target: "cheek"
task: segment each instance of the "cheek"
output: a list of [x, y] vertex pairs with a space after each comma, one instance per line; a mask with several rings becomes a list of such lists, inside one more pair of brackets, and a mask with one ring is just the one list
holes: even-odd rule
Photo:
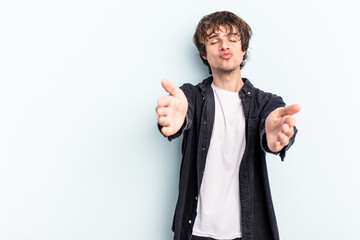
[[239, 54], [243, 57], [245, 54], [245, 52], [243, 52], [242, 47], [240, 42], [236, 47], [236, 49], [238, 49]]
[[217, 57], [210, 53], [208, 53], [207, 57], [207, 61], [210, 63], [215, 63], [213, 62], [218, 61], [216, 60], [217, 58]]
[[240, 49], [238, 53], [239, 53], [239, 57], [240, 55], [242, 59], [243, 58], [246, 52], [244, 52]]
[[206, 56], [203, 57], [205, 60], [210, 61], [214, 58], [212, 53], [210, 49], [210, 52], [207, 48]]
[[208, 61], [208, 62], [212, 61], [213, 57], [214, 56], [210, 55], [212, 54], [207, 51], [206, 56], [204, 56], [204, 59]]

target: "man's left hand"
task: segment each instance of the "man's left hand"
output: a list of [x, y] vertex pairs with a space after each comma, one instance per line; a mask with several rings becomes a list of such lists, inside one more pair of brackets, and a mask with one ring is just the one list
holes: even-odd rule
[[294, 127], [296, 122], [296, 118], [293, 115], [300, 111], [301, 107], [297, 104], [293, 104], [295, 105], [290, 105], [286, 107], [281, 107], [276, 109], [270, 113], [266, 120], [265, 125], [267, 142], [269, 149], [273, 152], [277, 152], [281, 151], [283, 147], [288, 146], [290, 138], [294, 135]]

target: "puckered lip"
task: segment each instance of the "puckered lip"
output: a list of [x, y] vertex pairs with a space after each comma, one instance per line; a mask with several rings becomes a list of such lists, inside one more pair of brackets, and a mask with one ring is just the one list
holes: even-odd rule
[[220, 54], [220, 56], [221, 58], [227, 60], [225, 59], [230, 59], [231, 58], [233, 54], [229, 51], [226, 51]]

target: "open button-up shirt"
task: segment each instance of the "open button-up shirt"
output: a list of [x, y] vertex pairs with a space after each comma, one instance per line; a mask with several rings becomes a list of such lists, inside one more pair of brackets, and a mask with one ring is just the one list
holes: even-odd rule
[[[281, 97], [257, 89], [247, 79], [243, 78], [244, 84], [239, 92], [239, 96], [242, 102], [246, 121], [246, 146], [239, 172], [241, 215], [242, 240], [279, 240], [279, 235], [271, 195], [265, 158], [265, 152], [271, 152], [267, 145], [265, 127], [265, 120], [270, 113], [277, 108], [286, 106]], [[180, 172], [179, 193], [172, 228], [174, 232], [174, 240], [191, 240], [193, 225], [196, 217], [197, 201], [203, 175], [214, 122], [215, 110], [215, 103], [213, 91], [211, 85], [213, 78], [209, 77], [197, 85], [185, 84], [180, 87], [188, 99], [188, 110], [184, 124], [175, 135], [167, 137], [171, 140], [183, 134], [182, 153], [182, 160]], [[297, 128], [289, 144], [278, 153], [283, 161], [286, 152], [293, 143], [297, 132]]]

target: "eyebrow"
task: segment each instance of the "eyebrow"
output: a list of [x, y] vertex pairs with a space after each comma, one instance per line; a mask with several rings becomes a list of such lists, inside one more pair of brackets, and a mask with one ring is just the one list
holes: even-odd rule
[[215, 38], [219, 36], [218, 34], [214, 34], [212, 35], [208, 38], [209, 40], [213, 38]]
[[[238, 33], [228, 33], [224, 36], [226, 37], [231, 36], [239, 36], [240, 38], [240, 34]], [[208, 39], [209, 40], [213, 38], [215, 38], [219, 36], [219, 34], [215, 34], [211, 35]]]

